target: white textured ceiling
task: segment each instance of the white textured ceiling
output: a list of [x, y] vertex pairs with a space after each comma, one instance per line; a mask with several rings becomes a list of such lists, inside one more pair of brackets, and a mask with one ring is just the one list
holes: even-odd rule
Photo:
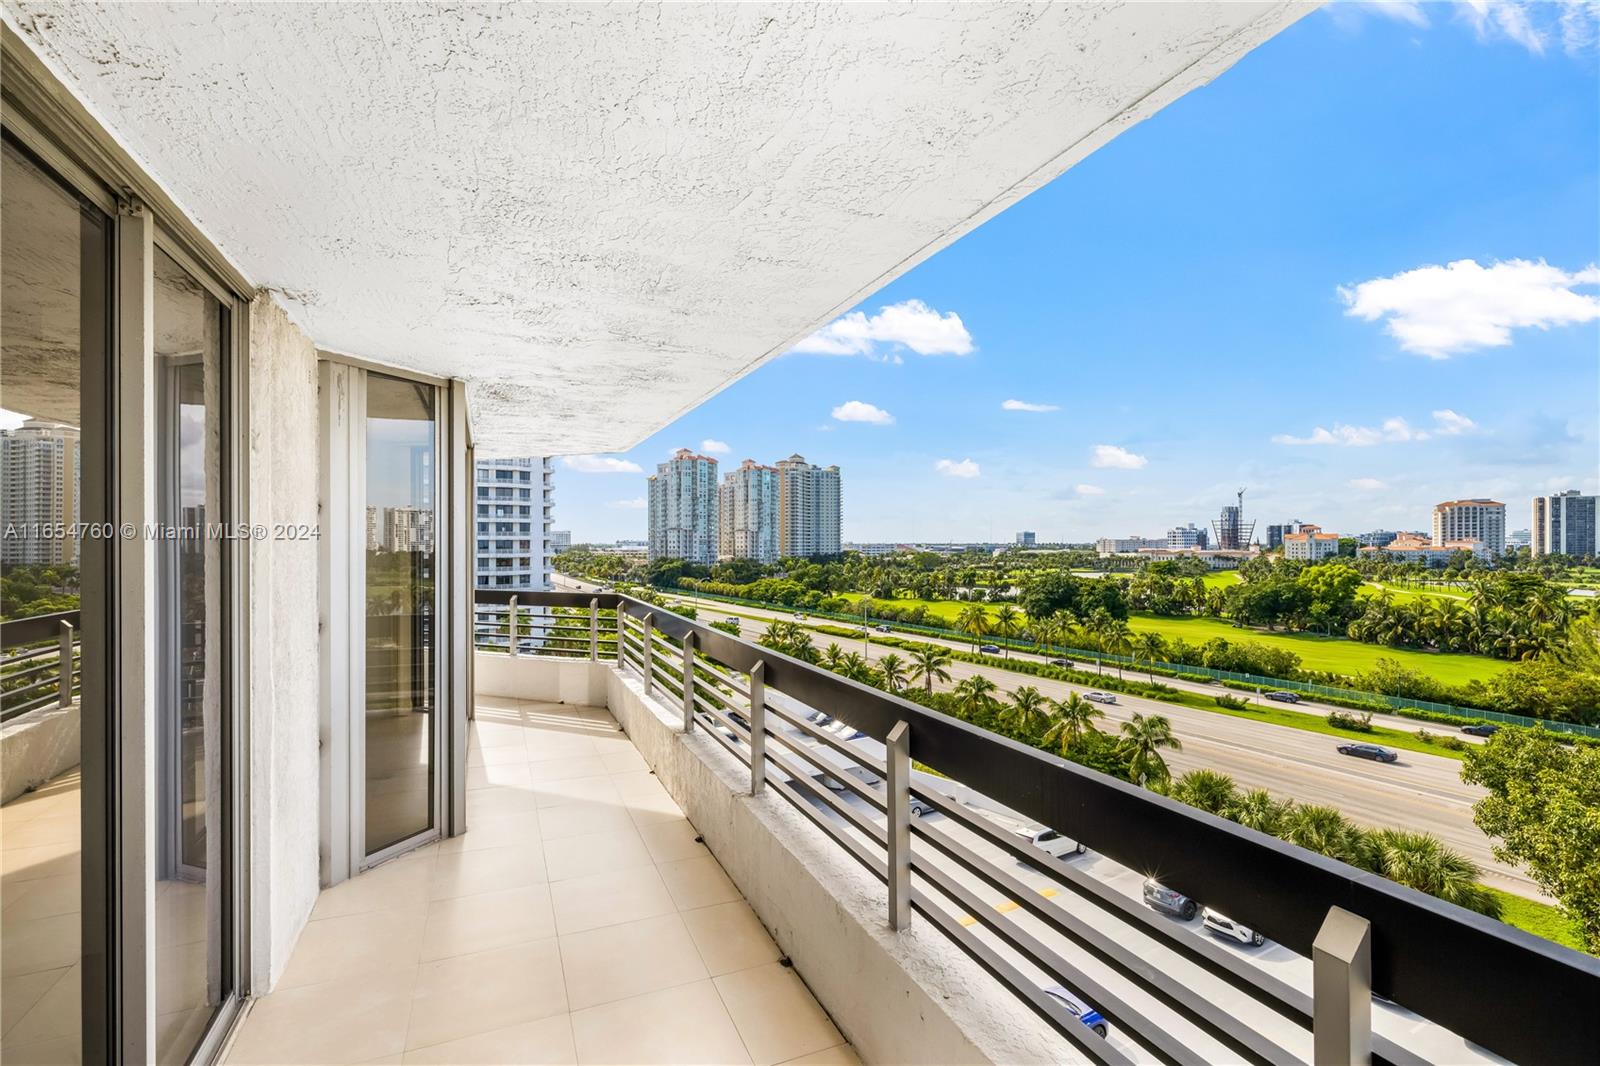
[[253, 283], [270, 288], [322, 348], [468, 380], [475, 430], [486, 454], [562, 453], [626, 448], [1077, 161], [1117, 132], [1212, 77], [1308, 9], [1277, 3], [1158, 3], [1127, 5], [762, 5], [42, 4], [6, 0], [6, 16]]

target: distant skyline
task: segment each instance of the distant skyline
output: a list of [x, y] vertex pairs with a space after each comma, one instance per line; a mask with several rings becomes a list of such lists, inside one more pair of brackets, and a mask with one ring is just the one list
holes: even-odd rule
[[1299, 518], [1335, 532], [1427, 528], [1434, 502], [1488, 496], [1507, 503], [1507, 529], [1525, 529], [1532, 496], [1560, 490], [1600, 491], [1600, 90], [1592, 8], [1527, 5], [1517, 21], [1455, 5], [1333, 5], [1303, 19], [1219, 78], [1126, 132], [1055, 181], [624, 454], [559, 460], [555, 519], [579, 541], [643, 538], [645, 476], [680, 446], [714, 456], [729, 469], [748, 457], [767, 464], [792, 453], [842, 469], [846, 541], [1007, 541], [1024, 528], [1046, 542], [1158, 533], [1190, 521], [1205, 527], [1241, 485], [1257, 527]]

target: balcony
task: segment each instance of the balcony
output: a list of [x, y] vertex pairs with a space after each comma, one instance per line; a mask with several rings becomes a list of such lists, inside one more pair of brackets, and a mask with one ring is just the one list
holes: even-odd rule
[[[404, 1051], [408, 1061], [854, 1061], [1333, 1062], [1586, 1061], [1600, 1020], [1562, 1005], [1600, 992], [1598, 961], [1035, 751], [623, 596], [478, 592], [477, 714], [470, 727], [468, 834], [395, 861], [324, 893], [278, 990], [258, 1003], [233, 1052], [234, 1061], [346, 1061]], [[1262, 947], [1220, 941], [1144, 907], [1140, 890], [1147, 874], [1265, 934]], [[1088, 851], [1053, 859], [1032, 844], [1033, 830], [1060, 827]], [[356, 1004], [355, 1011], [326, 1011], [329, 996]], [[1079, 1019], [1092, 1008], [1105, 1035]]]

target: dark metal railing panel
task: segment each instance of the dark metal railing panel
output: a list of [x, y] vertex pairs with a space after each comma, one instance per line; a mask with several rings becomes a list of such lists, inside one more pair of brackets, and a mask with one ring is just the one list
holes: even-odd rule
[[[1118, 863], [1148, 875], [1225, 913], [1248, 917], [1252, 927], [1307, 958], [1331, 906], [1357, 914], [1371, 923], [1373, 991], [1494, 1052], [1522, 1061], [1592, 1063], [1600, 1052], [1600, 1010], [1571, 1010], [1573, 1003], [1600, 1004], [1600, 961], [1522, 931], [1072, 763], [638, 600], [616, 594], [521, 594], [519, 605], [620, 608], [623, 656], [639, 670], [648, 658], [664, 690], [679, 694], [678, 651], [641, 627], [646, 614], [660, 635], [678, 643], [692, 634], [698, 652], [743, 675], [762, 662], [765, 688], [827, 713], [882, 742], [898, 722], [909, 722], [911, 758], [1046, 826], [1056, 827]], [[768, 783], [804, 808], [813, 806], [799, 795], [821, 787], [809, 780], [788, 783], [774, 777]], [[1209, 968], [1230, 970], [1232, 982], [1253, 977], [1212, 957]], [[1288, 1014], [1304, 1016], [1305, 996], [1287, 995]], [[874, 863], [854, 840], [846, 847], [869, 867]], [[827, 816], [814, 808], [805, 812], [823, 825]]]

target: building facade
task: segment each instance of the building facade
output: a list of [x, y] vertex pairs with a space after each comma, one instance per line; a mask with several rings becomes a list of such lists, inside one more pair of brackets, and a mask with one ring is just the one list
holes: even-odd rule
[[1563, 493], [1534, 497], [1532, 503], [1532, 523], [1529, 545], [1534, 556], [1557, 554], [1576, 556], [1592, 556], [1600, 553], [1600, 528], [1597, 524], [1596, 496], [1582, 494], [1574, 489]]
[[1316, 524], [1301, 524], [1297, 531], [1284, 534], [1282, 542], [1285, 559], [1315, 562], [1338, 554], [1340, 537], [1336, 534], [1323, 532]]
[[70, 531], [80, 520], [80, 443], [78, 430], [66, 425], [31, 419], [15, 429], [0, 431], [0, 513], [6, 526], [0, 542], [0, 561], [6, 564], [75, 565], [79, 556], [78, 540]]
[[841, 531], [842, 499], [840, 469], [835, 465], [824, 468], [807, 463], [802, 456], [796, 454], [776, 464], [778, 489], [778, 551], [781, 558], [838, 555], [841, 550]]
[[1431, 538], [1434, 546], [1441, 546], [1453, 541], [1479, 541], [1491, 555], [1503, 554], [1505, 545], [1505, 505], [1498, 501], [1474, 498], [1441, 502], [1433, 508]]
[[1166, 537], [1154, 538], [1134, 535], [1122, 538], [1100, 538], [1095, 543], [1095, 549], [1100, 556], [1138, 552], [1147, 549], [1167, 549], [1168, 543]]
[[778, 470], [746, 458], [739, 467], [725, 476], [719, 488], [719, 515], [718, 554], [722, 559], [743, 558], [769, 564], [778, 558]]
[[1207, 531], [1196, 526], [1191, 522], [1184, 526], [1169, 529], [1166, 540], [1166, 547], [1176, 550], [1183, 549], [1206, 549], [1209, 545], [1209, 537]]
[[550, 556], [554, 556], [570, 550], [572, 546], [572, 534], [570, 530], [552, 530], [549, 535], [549, 542]]
[[1036, 547], [1037, 543], [1036, 533], [1033, 531], [1019, 531], [1015, 536], [1015, 544], [1017, 547], [1030, 548]]
[[704, 565], [716, 563], [719, 541], [718, 463], [714, 458], [680, 448], [671, 459], [658, 465], [657, 473], [648, 479], [648, 555], [650, 559], [673, 558]]
[[1411, 563], [1433, 568], [1445, 567], [1459, 552], [1467, 552], [1480, 561], [1487, 562], [1491, 557], [1491, 552], [1481, 541], [1464, 539], [1437, 544], [1429, 537], [1419, 533], [1401, 532], [1384, 546], [1366, 546], [1359, 549], [1363, 557], [1385, 557], [1394, 562]]
[[475, 463], [476, 555], [476, 585], [481, 588], [547, 590], [551, 589], [550, 517], [553, 503], [553, 468], [547, 458], [507, 458], [479, 460]]
[[1265, 550], [1272, 550], [1282, 546], [1286, 535], [1301, 531], [1302, 524], [1299, 519], [1288, 522], [1268, 524], [1265, 531]]

